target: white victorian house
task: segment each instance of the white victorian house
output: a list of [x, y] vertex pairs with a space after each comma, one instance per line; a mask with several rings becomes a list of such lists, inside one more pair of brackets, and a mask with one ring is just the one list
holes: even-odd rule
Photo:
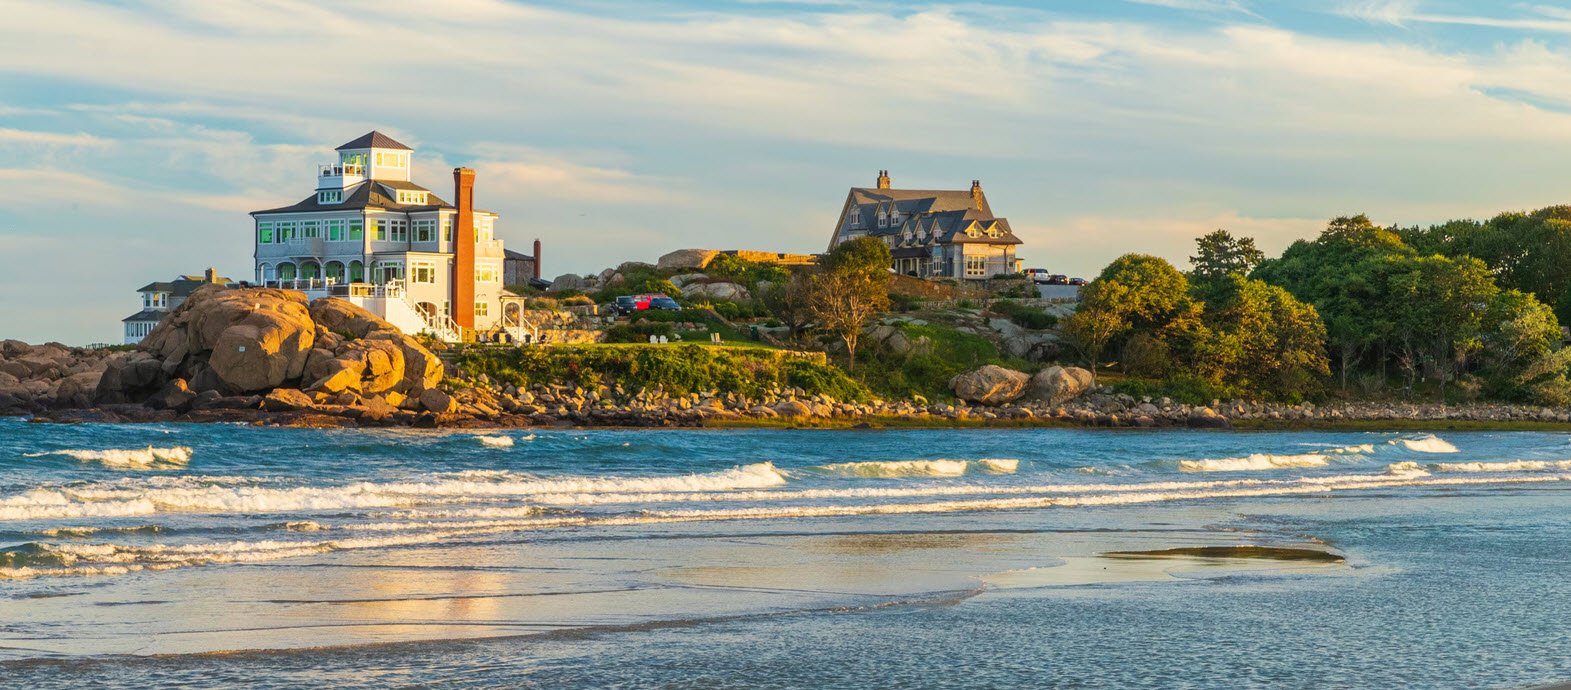
[[474, 170], [455, 168], [452, 204], [412, 181], [414, 150], [375, 130], [337, 148], [337, 161], [317, 168], [315, 193], [292, 205], [254, 212], [255, 273], [258, 284], [306, 291], [312, 298], [329, 295], [350, 299], [409, 333], [426, 332], [448, 341], [505, 335], [519, 343], [535, 339], [533, 329], [518, 319], [521, 298], [503, 290], [504, 246], [494, 235], [497, 214], [473, 208]]

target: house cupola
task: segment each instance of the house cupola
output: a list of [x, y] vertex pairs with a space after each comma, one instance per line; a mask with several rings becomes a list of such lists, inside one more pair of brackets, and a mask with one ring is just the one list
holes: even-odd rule
[[342, 190], [367, 179], [402, 181], [411, 181], [413, 149], [378, 131], [372, 131], [336, 148], [339, 157], [338, 164], [320, 166], [318, 190]]

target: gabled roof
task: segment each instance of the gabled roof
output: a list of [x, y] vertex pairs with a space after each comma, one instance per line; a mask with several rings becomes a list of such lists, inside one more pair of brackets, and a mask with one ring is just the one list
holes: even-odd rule
[[368, 208], [376, 208], [408, 212], [456, 208], [432, 193], [428, 194], [427, 203], [420, 205], [401, 205], [396, 200], [396, 189], [429, 191], [422, 187], [409, 182], [382, 180], [368, 180], [355, 184], [347, 193], [341, 203], [320, 203], [316, 194], [290, 206], [251, 212], [251, 215], [343, 210], [360, 210]]
[[374, 148], [407, 150], [413, 151], [413, 149], [378, 131], [374, 130], [338, 147], [337, 151]]
[[[924, 233], [923, 244], [934, 235], [938, 244], [976, 243], [987, 244], [1024, 244], [1012, 232], [1007, 219], [994, 216], [983, 192], [979, 203], [970, 190], [914, 190], [863, 188], [851, 188], [848, 214], [862, 214], [862, 226], [868, 228], [868, 236], [900, 236], [905, 228]], [[903, 220], [899, 225], [876, 227], [876, 214], [894, 209], [898, 211]], [[971, 237], [964, 232], [974, 222], [980, 222], [984, 228], [997, 228], [999, 237], [987, 236]]]
[[504, 254], [506, 259], [513, 260], [525, 260], [532, 261], [534, 260], [534, 256], [513, 250], [504, 248]]
[[[187, 275], [180, 277], [173, 281], [158, 281], [150, 283], [138, 289], [137, 292], [166, 292], [175, 297], [184, 297], [188, 296], [197, 289], [209, 283], [204, 276], [191, 276]], [[231, 278], [219, 276], [215, 279], [217, 284], [227, 285], [234, 282]]]

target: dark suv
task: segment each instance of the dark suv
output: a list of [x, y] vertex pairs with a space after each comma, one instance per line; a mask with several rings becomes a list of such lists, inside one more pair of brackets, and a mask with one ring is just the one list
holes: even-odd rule
[[648, 308], [654, 310], [681, 310], [682, 306], [669, 296], [661, 295], [657, 295], [650, 300]]
[[615, 298], [614, 307], [617, 313], [624, 316], [632, 314], [638, 310], [637, 301], [634, 296], [619, 296]]

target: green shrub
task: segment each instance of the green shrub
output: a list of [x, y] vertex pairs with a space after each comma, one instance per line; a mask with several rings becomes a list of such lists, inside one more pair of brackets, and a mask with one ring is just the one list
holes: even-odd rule
[[1144, 397], [1157, 398], [1166, 397], [1181, 403], [1193, 405], [1208, 405], [1214, 400], [1228, 400], [1248, 397], [1243, 390], [1233, 386], [1212, 383], [1201, 378], [1187, 374], [1178, 374], [1162, 380], [1138, 379], [1129, 379], [1115, 383], [1113, 387], [1115, 391], [1139, 398]]
[[647, 343], [650, 335], [672, 337], [675, 332], [673, 326], [669, 323], [643, 321], [634, 323], [618, 324], [607, 330], [606, 337], [606, 342], [615, 343]]
[[694, 344], [675, 344], [652, 346], [645, 344], [509, 348], [505, 349], [475, 348], [461, 354], [456, 365], [471, 378], [483, 373], [493, 380], [520, 386], [558, 382], [585, 385], [591, 381], [608, 386], [619, 384], [629, 391], [657, 386], [677, 395], [715, 390], [757, 397], [771, 388], [798, 387], [809, 395], [823, 394], [839, 400], [860, 401], [868, 399], [868, 390], [835, 367], [798, 357], [786, 351], [745, 347], [719, 348]]
[[992, 311], [1004, 316], [1014, 323], [1028, 329], [1043, 330], [1056, 326], [1058, 322], [1058, 317], [1033, 307], [1009, 300], [1000, 300], [992, 304]]

